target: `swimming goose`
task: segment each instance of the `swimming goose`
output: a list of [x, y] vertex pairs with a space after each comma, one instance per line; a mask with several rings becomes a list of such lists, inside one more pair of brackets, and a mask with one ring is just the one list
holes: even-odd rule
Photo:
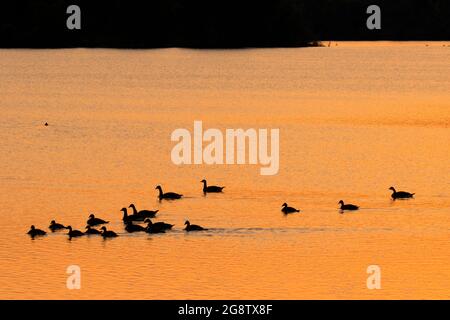
[[360, 207], [352, 204], [344, 204], [343, 200], [340, 200], [338, 204], [342, 205], [341, 206], [340, 208], [342, 211], [347, 210], [358, 210], [359, 208]]
[[173, 224], [169, 224], [164, 222], [159, 222], [153, 223], [150, 218], [149, 220], [148, 218], [143, 222], [148, 224], [147, 227], [147, 228], [151, 228], [163, 230], [170, 230], [174, 226]]
[[413, 198], [413, 197], [415, 193], [411, 193], [403, 191], [395, 191], [397, 190], [393, 187], [391, 187], [388, 189], [393, 191], [393, 192], [391, 196], [393, 200], [398, 199], [402, 199]]
[[134, 204], [130, 204], [129, 208], [132, 208], [133, 210], [133, 215], [136, 216], [141, 216], [145, 218], [151, 218], [155, 217], [156, 213], [160, 210], [150, 211], [152, 210], [143, 210], [137, 211], [137, 210]]
[[301, 211], [292, 207], [289, 207], [287, 203], [283, 203], [281, 211], [285, 214], [296, 213], [294, 212], [299, 212]]
[[141, 232], [146, 231], [146, 228], [142, 226], [133, 224], [133, 222], [129, 220], [129, 221], [126, 222], [126, 225], [125, 230], [130, 233], [135, 232]]
[[98, 218], [95, 217], [94, 214], [90, 214], [89, 217], [88, 221], [87, 219], [87, 224], [91, 226], [99, 225], [102, 224], [106, 224], [110, 222], [102, 219]]
[[162, 191], [162, 187], [159, 185], [154, 189], [158, 189], [159, 191], [159, 196], [158, 196], [160, 200], [165, 199], [170, 200], [179, 199], [183, 196], [182, 194], [178, 194], [173, 192], [169, 192], [165, 193]]
[[85, 235], [84, 234], [84, 233], [78, 230], [73, 230], [71, 226], [67, 226], [68, 231], [69, 230], [68, 234], [69, 238], [78, 237]]
[[88, 225], [84, 228], [86, 228], [85, 234], [90, 235], [99, 235], [102, 233], [98, 230], [93, 228], [89, 225]]
[[105, 226], [104, 226], [100, 229], [103, 231], [101, 235], [102, 235], [103, 238], [109, 238], [118, 237], [118, 235], [113, 231], [111, 231], [107, 230]]
[[126, 208], [122, 208], [121, 211], [123, 212], [123, 216], [122, 220], [125, 224], [129, 221], [142, 221], [146, 218], [144, 216], [136, 215], [128, 215], [127, 210]]
[[152, 234], [161, 233], [165, 233], [165, 230], [159, 226], [155, 226], [151, 224], [148, 224], [146, 230], [146, 232]]
[[203, 180], [199, 181], [203, 183], [203, 191], [205, 194], [208, 193], [218, 193], [222, 192], [222, 190], [226, 187], [212, 186], [207, 186], [207, 182], [204, 178]]
[[185, 223], [186, 226], [184, 230], [189, 232], [192, 231], [204, 231], [209, 230], [198, 225], [194, 225], [190, 224], [191, 223], [187, 220]]
[[46, 232], [40, 229], [35, 228], [35, 226], [33, 225], [31, 225], [30, 230], [26, 233], [29, 234], [33, 239], [36, 236], [41, 236], [46, 235]]
[[57, 221], [53, 220], [52, 220], [49, 226], [49, 229], [53, 232], [57, 231], [58, 230], [65, 229], [67, 228], [63, 225], [55, 222]]

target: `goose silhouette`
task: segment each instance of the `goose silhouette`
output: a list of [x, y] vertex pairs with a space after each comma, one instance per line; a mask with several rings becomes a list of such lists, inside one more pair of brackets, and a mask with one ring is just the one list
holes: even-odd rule
[[42, 236], [46, 235], [46, 232], [40, 229], [35, 228], [35, 226], [33, 225], [31, 225], [30, 230], [26, 233], [29, 235], [33, 238], [37, 236]]
[[52, 220], [49, 226], [49, 229], [53, 232], [57, 231], [58, 230], [66, 229], [66, 226], [63, 225], [59, 223], [55, 223], [57, 222], [54, 220]]
[[89, 225], [88, 225], [84, 228], [86, 228], [85, 234], [88, 235], [101, 235], [101, 231], [98, 230], [93, 228]]
[[283, 203], [281, 211], [285, 214], [296, 213], [294, 212], [299, 212], [301, 211], [292, 207], [289, 207], [287, 203]]
[[164, 230], [164, 231], [172, 229], [172, 227], [175, 225], [162, 222], [158, 222], [154, 223], [151, 221], [152, 220], [148, 218], [143, 222], [148, 224], [147, 227], [148, 228], [152, 228], [156, 230]]
[[123, 216], [122, 220], [125, 224], [129, 221], [142, 221], [146, 218], [144, 216], [138, 215], [128, 215], [127, 208], [126, 209], [125, 207], [120, 210], [121, 211], [123, 212]]
[[128, 206], [133, 209], [133, 215], [136, 216], [141, 216], [144, 218], [151, 218], [155, 217], [156, 213], [160, 211], [158, 210], [153, 211], [149, 210], [142, 210], [138, 211], [133, 203]]
[[111, 238], [118, 237], [118, 236], [114, 231], [106, 230], [108, 229], [104, 226], [101, 227], [102, 232], [101, 234], [103, 238]]
[[133, 222], [131, 221], [127, 221], [126, 224], [125, 230], [130, 233], [137, 232], [142, 232], [146, 231], [146, 228], [142, 226], [133, 224]]
[[338, 204], [340, 204], [341, 205], [340, 210], [342, 211], [347, 210], [351, 211], [358, 210], [359, 208], [359, 206], [351, 204], [344, 204], [344, 201], [342, 200], [340, 200]]
[[69, 226], [71, 225], [67, 226], [68, 231], [69, 230], [68, 234], [69, 238], [70, 239], [74, 237], [79, 237], [84, 235], [84, 233], [78, 230], [73, 230], [71, 226]]
[[160, 200], [164, 199], [168, 200], [172, 200], [179, 199], [184, 195], [180, 194], [176, 194], [178, 193], [170, 192], [164, 193], [161, 186], [159, 185], [154, 188], [160, 191], [158, 196]]
[[87, 224], [91, 226], [101, 225], [102, 224], [106, 224], [110, 222], [102, 219], [98, 218], [96, 218], [94, 214], [90, 214], [89, 217], [88, 221], [87, 219]]
[[207, 181], [204, 179], [199, 182], [203, 183], [203, 191], [205, 194], [208, 193], [221, 193], [222, 191], [225, 187], [215, 186], [209, 186], [207, 185]]
[[195, 231], [204, 231], [209, 230], [198, 225], [192, 224], [190, 224], [189, 220], [186, 220], [185, 223], [186, 226], [184, 230], [188, 232]]
[[393, 192], [391, 196], [393, 200], [400, 199], [404, 199], [413, 198], [413, 197], [415, 193], [411, 193], [403, 191], [395, 191], [397, 190], [393, 187], [391, 187], [388, 189], [393, 191], [391, 192]]
[[160, 226], [156, 226], [151, 223], [150, 223], [147, 225], [146, 232], [150, 234], [165, 233], [165, 229]]

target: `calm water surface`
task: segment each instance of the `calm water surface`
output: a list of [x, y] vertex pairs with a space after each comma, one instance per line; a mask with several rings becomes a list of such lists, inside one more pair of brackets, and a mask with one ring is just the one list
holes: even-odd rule
[[[181, 299], [190, 298], [239, 299], [450, 298], [450, 157], [450, 49], [446, 43], [375, 44], [342, 43], [328, 48], [209, 51], [174, 49], [134, 51], [81, 49], [65, 50], [0, 50], [0, 201], [2, 209], [0, 224], [0, 299]], [[280, 128], [280, 170], [277, 176], [259, 176], [259, 166], [174, 166], [170, 159], [170, 133], [177, 128], [192, 128], [194, 120], [202, 120], [204, 128]], [[63, 232], [32, 240], [26, 234], [31, 224], [45, 229], [52, 219], [82, 229], [90, 212], [111, 221], [109, 227], [120, 234], [119, 238], [107, 241], [94, 237], [69, 240]], [[119, 210], [133, 202], [139, 208], [160, 209], [158, 220], [176, 224], [174, 231], [163, 235], [125, 234]], [[66, 290], [66, 267], [75, 263], [82, 268], [81, 290]], [[366, 289], [367, 266], [377, 264], [382, 269], [382, 290]], [[158, 203], [155, 185], [186, 195], [182, 201]], [[205, 178], [211, 183], [226, 186], [224, 194], [202, 196], [200, 179]], [[417, 193], [415, 200], [391, 202], [389, 186]], [[185, 234], [181, 229], [185, 218], [211, 229], [205, 233]], [[361, 211], [342, 215], [337, 211], [339, 199], [360, 205]], [[285, 217], [279, 211], [283, 201], [303, 210], [301, 214]]]

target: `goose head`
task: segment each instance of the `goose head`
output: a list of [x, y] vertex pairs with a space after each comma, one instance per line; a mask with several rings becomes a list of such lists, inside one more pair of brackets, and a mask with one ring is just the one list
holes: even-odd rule
[[283, 203], [282, 206], [283, 207], [287, 207], [288, 206], [287, 203]]
[[338, 203], [338, 204], [343, 205], [344, 205], [343, 199], [342, 201], [341, 199]]
[[33, 225], [31, 225], [30, 229], [33, 230], [35, 230], [35, 226]]
[[152, 223], [151, 219], [147, 218], [144, 220], [144, 223], [152, 224]]
[[159, 185], [154, 188], [157, 189], [161, 191], [162, 191], [162, 187]]
[[70, 225], [66, 227], [69, 231], [72, 231], [72, 227]]
[[130, 208], [135, 208], [135, 205], [134, 204], [130, 204], [129, 207]]
[[100, 230], [104, 231], [105, 232], [107, 230], [105, 226], [103, 226], [103, 228], [102, 226]]
[[125, 216], [127, 214], [127, 210], [125, 207], [120, 210], [121, 211], [124, 213]]
[[94, 214], [90, 214], [89, 217], [91, 219], [95, 218]]
[[392, 190], [395, 194], [396, 190], [395, 188], [391, 186], [389, 189], [390, 190]]
[[189, 226], [190, 224], [189, 220], [186, 220], [184, 224], [184, 225]]
[[50, 224], [53, 225], [56, 223], [55, 220], [52, 220]]

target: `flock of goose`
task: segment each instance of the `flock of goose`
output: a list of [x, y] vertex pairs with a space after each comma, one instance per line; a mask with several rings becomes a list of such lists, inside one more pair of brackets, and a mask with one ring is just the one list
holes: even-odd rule
[[[174, 225], [163, 222], [152, 222], [159, 210], [152, 211], [150, 210], [140, 210], [139, 212], [133, 203], [128, 206], [133, 210], [133, 214], [128, 214], [127, 208], [122, 208], [123, 216], [122, 220], [125, 226], [124, 230], [130, 233], [137, 232], [144, 232], [152, 234], [157, 233], [164, 233], [172, 229]], [[107, 229], [105, 225], [110, 222], [99, 218], [96, 218], [94, 214], [90, 214], [86, 222], [85, 231], [75, 230], [70, 225], [66, 226], [57, 222], [53, 219], [48, 227], [53, 232], [61, 230], [69, 230], [67, 234], [70, 239], [87, 235], [99, 235], [105, 238], [113, 238], [118, 236], [116, 232]], [[172, 192], [164, 193], [161, 186], [159, 184], [155, 189], [159, 191], [158, 197], [160, 201], [165, 200], [174, 200], [181, 199], [184, 195]], [[392, 191], [391, 197], [393, 200], [400, 199], [406, 199], [413, 198], [414, 193], [402, 191], [397, 191], [393, 186], [388, 189]], [[203, 178], [203, 193], [221, 193], [225, 187], [213, 186], [208, 186], [207, 181]], [[192, 224], [187, 220], [184, 222], [186, 232], [197, 231], [204, 231], [209, 230], [198, 225]], [[359, 206], [352, 204], [346, 204], [341, 199], [338, 203], [340, 206], [340, 212], [358, 210]], [[45, 236], [47, 232], [37, 228], [33, 224], [27, 234], [33, 238], [37, 236]], [[297, 208], [289, 207], [287, 203], [283, 203], [281, 210], [283, 214], [291, 214], [301, 212]], [[143, 222], [147, 224], [145, 227], [134, 222]], [[99, 230], [94, 227], [102, 225]]]

